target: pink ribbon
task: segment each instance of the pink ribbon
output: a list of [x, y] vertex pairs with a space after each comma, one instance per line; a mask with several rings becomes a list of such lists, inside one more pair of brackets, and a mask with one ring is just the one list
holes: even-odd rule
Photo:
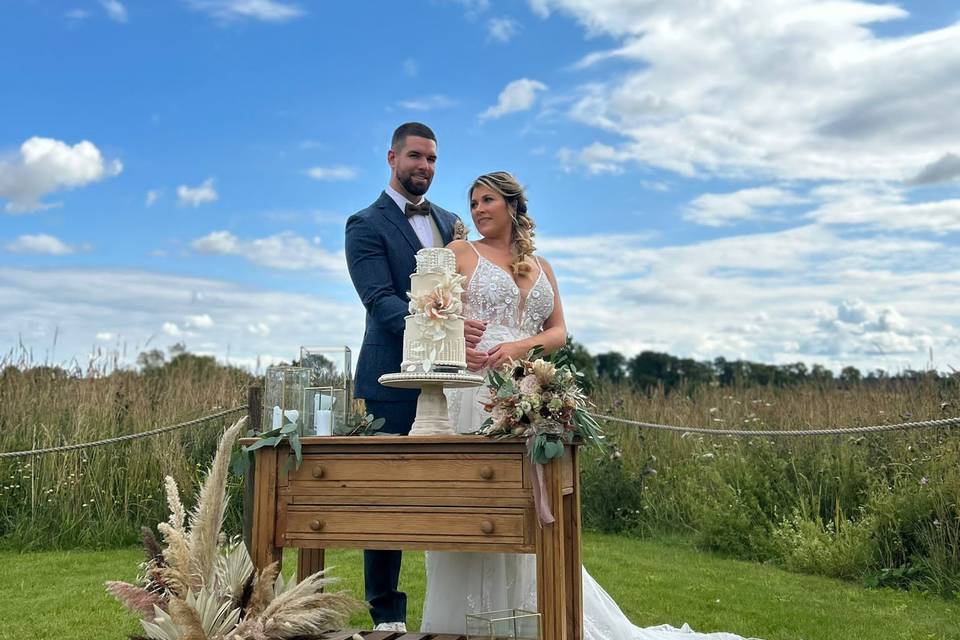
[[[540, 525], [549, 524], [556, 522], [546, 496], [546, 492], [543, 465], [539, 463], [534, 463], [533, 494], [534, 502]], [[534, 439], [530, 438], [527, 443], [528, 445], [528, 451], [532, 449]]]

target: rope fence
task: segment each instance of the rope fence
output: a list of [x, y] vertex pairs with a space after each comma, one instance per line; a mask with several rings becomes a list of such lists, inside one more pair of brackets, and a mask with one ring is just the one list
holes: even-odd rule
[[148, 437], [203, 423], [227, 416], [242, 411], [247, 411], [247, 404], [181, 423], [166, 426], [139, 433], [125, 435], [92, 442], [68, 445], [23, 451], [7, 452], [0, 452], [0, 459], [23, 457], [65, 452], [102, 446]]
[[686, 427], [644, 422], [600, 414], [596, 414], [593, 418], [650, 429], [676, 432], [704, 434], [719, 436], [760, 436], [779, 437], [848, 435], [925, 428], [950, 427], [960, 425], [960, 417], [932, 420], [908, 422], [860, 427], [789, 430], [763, 430], [721, 429], [698, 427]]
[[[858, 427], [785, 430], [722, 429], [699, 427], [689, 427], [646, 422], [597, 413], [595, 419], [648, 429], [719, 436], [777, 437], [832, 436], [877, 433], [891, 431], [930, 428], [952, 427], [960, 425], [960, 417]], [[248, 405], [243, 405], [191, 420], [142, 432], [120, 436], [92, 442], [13, 452], [0, 452], [0, 459], [24, 457], [72, 451], [108, 445], [152, 436], [215, 420], [248, 409]]]

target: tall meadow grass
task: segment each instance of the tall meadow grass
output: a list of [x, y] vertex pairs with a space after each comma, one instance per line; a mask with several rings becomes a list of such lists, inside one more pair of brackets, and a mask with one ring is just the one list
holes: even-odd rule
[[[185, 495], [191, 496], [202, 469], [208, 464], [226, 420], [236, 420], [238, 415], [146, 438], [79, 451], [0, 460], [0, 545], [21, 549], [77, 547], [104, 548], [135, 542], [140, 526], [167, 519], [163, 492], [163, 476], [173, 475]], [[250, 375], [238, 369], [219, 366], [212, 359], [184, 354], [161, 366], [141, 372], [99, 368], [71, 371], [52, 366], [20, 367], [8, 362], [0, 374], [0, 452], [18, 451], [100, 440], [188, 420], [245, 403]], [[235, 504], [230, 516], [235, 531], [239, 504]]]
[[[960, 427], [887, 432], [878, 434], [816, 437], [736, 437], [673, 433], [610, 423], [605, 427], [613, 450], [604, 454], [587, 450], [584, 468], [584, 523], [590, 527], [645, 536], [671, 532], [693, 536], [702, 547], [742, 558], [777, 562], [795, 570], [863, 581], [876, 586], [917, 587], [955, 598], [960, 588]], [[724, 388], [701, 386], [688, 392], [640, 394], [625, 386], [608, 386], [595, 392], [594, 401], [603, 412], [655, 423], [722, 428], [791, 429], [864, 426], [960, 416], [960, 391], [957, 379], [929, 378], [840, 387], [814, 384], [787, 388]]]
[[[726, 437], [658, 431], [611, 423], [605, 426], [611, 449], [583, 451], [583, 518], [586, 527], [641, 536], [682, 535], [694, 538], [701, 547], [740, 558], [774, 562], [794, 570], [901, 588], [920, 588], [953, 599], [960, 589], [960, 428], [942, 428], [828, 437]], [[114, 546], [135, 542], [141, 525], [152, 525], [167, 518], [161, 479], [171, 474], [189, 497], [212, 454], [225, 419], [160, 435], [93, 449], [0, 461], [0, 546], [19, 549]], [[183, 421], [244, 403], [252, 375], [191, 354], [184, 354], [139, 372], [105, 368], [82, 371], [7, 362], [0, 375], [0, 451], [23, 450], [104, 439]], [[929, 377], [848, 385], [810, 383], [795, 387], [728, 388], [703, 385], [686, 391], [640, 393], [626, 385], [603, 385], [592, 396], [600, 412], [657, 423], [724, 428], [786, 429], [860, 426], [960, 416], [960, 388], [957, 378]], [[234, 482], [226, 532], [239, 533], [239, 480]]]

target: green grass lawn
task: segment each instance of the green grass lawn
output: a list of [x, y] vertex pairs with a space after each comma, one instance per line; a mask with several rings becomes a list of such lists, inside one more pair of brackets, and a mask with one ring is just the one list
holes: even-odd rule
[[[770, 640], [811, 640], [902, 639], [907, 640], [960, 639], [960, 602], [948, 602], [920, 594], [866, 589], [836, 580], [794, 574], [768, 566], [716, 557], [698, 551], [681, 541], [650, 541], [587, 533], [584, 540], [584, 561], [591, 574], [603, 585], [635, 623], [644, 626], [669, 623], [679, 627], [684, 621], [699, 631], [723, 630]], [[134, 580], [141, 554], [138, 548], [99, 552], [0, 553], [0, 640], [80, 640], [121, 638], [141, 630], [134, 616], [125, 612], [103, 589], [104, 580]], [[421, 553], [406, 554], [402, 582], [409, 595], [411, 628], [418, 628], [424, 585], [423, 559]], [[360, 551], [330, 551], [327, 562], [342, 579], [342, 587], [362, 597]], [[353, 623], [369, 628], [368, 619], [358, 614]], [[295, 567], [293, 554], [285, 555], [287, 569]]]

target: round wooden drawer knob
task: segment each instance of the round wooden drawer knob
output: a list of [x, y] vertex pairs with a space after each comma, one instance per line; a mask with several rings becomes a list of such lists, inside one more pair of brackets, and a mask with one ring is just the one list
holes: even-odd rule
[[324, 528], [324, 523], [318, 519], [314, 519], [316, 520], [311, 521], [309, 525], [311, 530], [316, 531], [320, 531]]
[[480, 469], [480, 477], [485, 480], [491, 480], [494, 476], [494, 471], [492, 467], [488, 466], [485, 466]]
[[486, 520], [481, 523], [481, 530], [484, 534], [488, 534], [488, 535], [493, 533], [495, 529], [494, 523], [488, 520]]
[[322, 465], [316, 465], [312, 471], [312, 475], [314, 479], [319, 479], [323, 478], [324, 474], [324, 469]]

